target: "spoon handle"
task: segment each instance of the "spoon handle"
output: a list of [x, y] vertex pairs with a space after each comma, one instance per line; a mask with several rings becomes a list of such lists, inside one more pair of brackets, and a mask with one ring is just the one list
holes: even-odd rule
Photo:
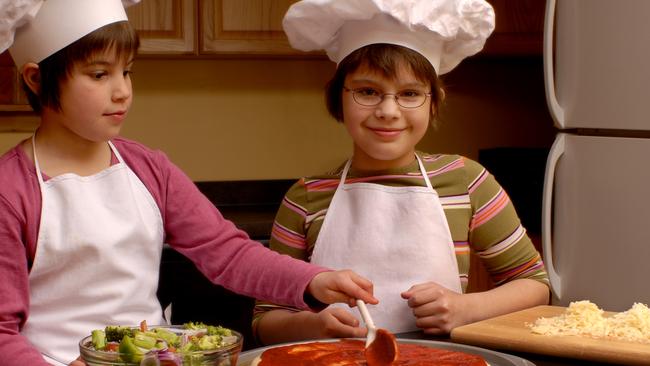
[[357, 306], [360, 312], [365, 324], [368, 331], [365, 344], [366, 348], [375, 340], [376, 336], [377, 329], [369, 313], [365, 304], [362, 300], [357, 300]]
[[365, 323], [367, 328], [372, 329], [376, 328], [372, 319], [369, 313], [365, 304], [362, 300], [356, 300], [356, 302], [362, 317]]

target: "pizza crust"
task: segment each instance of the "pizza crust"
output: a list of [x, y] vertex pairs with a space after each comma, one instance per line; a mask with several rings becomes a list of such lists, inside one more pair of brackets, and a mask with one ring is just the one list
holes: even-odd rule
[[250, 366], [258, 366], [261, 361], [261, 354], [255, 357], [250, 364]]

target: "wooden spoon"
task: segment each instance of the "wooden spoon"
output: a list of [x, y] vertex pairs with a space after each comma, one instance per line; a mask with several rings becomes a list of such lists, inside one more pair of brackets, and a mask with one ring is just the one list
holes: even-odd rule
[[395, 336], [385, 329], [377, 329], [363, 301], [361, 300], [357, 300], [357, 306], [366, 325], [368, 332], [366, 339], [365, 349], [364, 353], [368, 366], [388, 366], [393, 364], [397, 360], [398, 354], [398, 347]]

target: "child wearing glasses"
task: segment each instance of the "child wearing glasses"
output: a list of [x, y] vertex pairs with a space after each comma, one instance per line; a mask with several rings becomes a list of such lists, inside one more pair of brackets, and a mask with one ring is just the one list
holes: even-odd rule
[[23, 11], [26, 21], [18, 21], [15, 39], [4, 39], [6, 24], [0, 25], [0, 48], [13, 43], [10, 51], [21, 72], [30, 103], [41, 119], [36, 133], [0, 157], [0, 366], [81, 365], [78, 342], [93, 330], [109, 325], [138, 324], [144, 320], [151, 325], [166, 323], [156, 295], [163, 242], [168, 244], [193, 261], [203, 274], [213, 282], [245, 295], [317, 310], [334, 301], [353, 303], [360, 297], [376, 304], [370, 282], [348, 270], [334, 271], [270, 251], [225, 220], [216, 208], [164, 154], [119, 136], [132, 102], [131, 70], [139, 42], [120, 0], [50, 0], [34, 3], [35, 8], [29, 9], [24, 2], [15, 2], [0, 10], [0, 16], [14, 17]]
[[[330, 59], [338, 64], [335, 74], [326, 87], [326, 102], [329, 113], [346, 128], [353, 141], [352, 156], [330, 172], [300, 179], [287, 193], [276, 216], [270, 244], [272, 249], [310, 262], [335, 268], [352, 268], [373, 281], [379, 305], [368, 307], [376, 326], [397, 333], [420, 330], [429, 334], [446, 334], [460, 325], [549, 302], [548, 280], [541, 258], [526, 233], [507, 194], [481, 165], [462, 156], [424, 153], [415, 148], [434, 119], [444, 98], [439, 75], [449, 71], [464, 58], [479, 51], [494, 27], [494, 12], [484, 0], [432, 0], [356, 1], [353, 6], [346, 0], [304, 0], [292, 5], [284, 19], [284, 29], [294, 47], [303, 50], [325, 49]], [[337, 337], [362, 337], [366, 334], [356, 310], [341, 306], [331, 306], [319, 313], [298, 310], [258, 301], [253, 327], [259, 342], [266, 344], [306, 339]], [[496, 287], [485, 292], [466, 293], [471, 249], [475, 252], [488, 270]]]

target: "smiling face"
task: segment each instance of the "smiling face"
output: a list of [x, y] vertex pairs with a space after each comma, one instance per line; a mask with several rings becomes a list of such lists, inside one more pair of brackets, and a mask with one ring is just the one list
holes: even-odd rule
[[[410, 95], [414, 92], [425, 94], [432, 92], [429, 83], [418, 79], [407, 65], [402, 62], [397, 65], [394, 77], [389, 77], [366, 66], [362, 65], [345, 77], [342, 104], [343, 122], [354, 143], [352, 166], [364, 170], [380, 170], [401, 167], [409, 164], [414, 160], [415, 146], [423, 137], [428, 127], [431, 116], [435, 111], [429, 95], [420, 107], [412, 108], [400, 107], [393, 94]], [[387, 94], [377, 106], [362, 106], [353, 99], [353, 91], [365, 94], [372, 93]]]
[[[326, 107], [331, 116], [345, 125], [354, 142], [354, 154], [352, 163], [355, 168], [365, 170], [382, 170], [406, 166], [414, 160], [415, 146], [423, 137], [429, 124], [434, 124], [438, 108], [445, 99], [441, 81], [431, 63], [421, 54], [414, 50], [399, 45], [379, 43], [365, 46], [354, 51], [339, 63], [335, 73], [326, 86]], [[418, 105], [422, 98], [413, 97], [417, 94], [428, 94], [420, 106], [415, 108], [405, 108], [397, 104], [397, 100], [408, 106]], [[353, 95], [357, 96], [359, 103], [355, 102]]]

